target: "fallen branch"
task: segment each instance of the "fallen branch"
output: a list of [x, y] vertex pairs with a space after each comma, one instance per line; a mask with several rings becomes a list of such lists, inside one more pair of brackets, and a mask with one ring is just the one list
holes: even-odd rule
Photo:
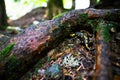
[[106, 42], [101, 34], [102, 34], [102, 30], [100, 30], [97, 32], [96, 41], [96, 67], [95, 76], [94, 80], [113, 80], [112, 72], [110, 59], [109, 58], [110, 50], [110, 46], [109, 42]]

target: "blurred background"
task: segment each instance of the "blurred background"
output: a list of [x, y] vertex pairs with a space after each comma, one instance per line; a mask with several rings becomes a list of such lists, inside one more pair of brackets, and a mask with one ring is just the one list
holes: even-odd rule
[[118, 0], [0, 0], [0, 30], [5, 30], [6, 26], [13, 26], [23, 28], [27, 28], [25, 27], [29, 26], [33, 24], [36, 24], [47, 19], [51, 19], [57, 15], [71, 10], [78, 9], [92, 8], [103, 9], [109, 9], [120, 8], [120, 1]]
[[[9, 18], [13, 20], [17, 19], [29, 12], [33, 9], [40, 7], [47, 7], [47, 4], [48, 0], [5, 0], [6, 7], [6, 11]], [[81, 9], [88, 8], [90, 4], [90, 1], [88, 0], [60, 0], [62, 1], [58, 0], [60, 1], [57, 0], [58, 1], [56, 2], [55, 2], [57, 5], [57, 2], [59, 2], [63, 2], [61, 3], [63, 5], [58, 4], [61, 8], [63, 6], [64, 9]], [[53, 2], [55, 0], [51, 0], [53, 4]], [[73, 6], [73, 1], [75, 1], [74, 4]]]

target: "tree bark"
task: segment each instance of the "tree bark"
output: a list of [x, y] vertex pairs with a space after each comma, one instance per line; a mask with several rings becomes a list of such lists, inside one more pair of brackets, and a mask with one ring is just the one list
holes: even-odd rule
[[63, 4], [62, 0], [56, 1], [58, 0], [48, 0], [48, 4], [47, 2], [48, 6], [47, 7], [48, 9], [46, 14], [47, 14], [48, 19], [51, 19], [58, 14], [61, 14], [63, 11]]
[[96, 35], [97, 35], [96, 38], [96, 64], [95, 79], [93, 80], [113, 80], [112, 73], [111, 63], [109, 58], [110, 52], [110, 46], [109, 42], [104, 41], [104, 40], [101, 34], [103, 33], [101, 31], [103, 30], [99, 30]]
[[97, 4], [97, 0], [90, 0], [90, 8], [95, 8], [93, 7]]
[[75, 9], [75, 0], [72, 0], [72, 9]]
[[[40, 24], [31, 26], [24, 31], [20, 34], [12, 38], [5, 43], [3, 47], [0, 48], [0, 50], [4, 48], [9, 44], [14, 43], [15, 45], [11, 52], [9, 53], [8, 54], [6, 58], [0, 62], [0, 78], [3, 79], [10, 79], [8, 80], [18, 79], [27, 71], [40, 59], [44, 56], [45, 56], [49, 49], [56, 47], [57, 45], [69, 35], [71, 31], [79, 30], [83, 29], [82, 30], [92, 31], [93, 30], [91, 26], [87, 26], [87, 20], [89, 19], [102, 18], [108, 20], [119, 21], [120, 17], [117, 16], [120, 16], [120, 10], [114, 9], [116, 10], [105, 10], [87, 9], [82, 9], [80, 10], [74, 10], [64, 14], [58, 18], [55, 19], [42, 22]], [[86, 17], [83, 15], [85, 14], [89, 15]], [[115, 17], [111, 19], [111, 15]]]
[[3, 29], [5, 28], [3, 27], [7, 25], [7, 17], [5, 4], [4, 0], [0, 0], [0, 28]]

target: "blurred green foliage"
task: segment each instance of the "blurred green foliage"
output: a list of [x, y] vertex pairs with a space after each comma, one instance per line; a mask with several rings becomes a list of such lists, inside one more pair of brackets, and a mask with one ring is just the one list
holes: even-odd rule
[[19, 2], [21, 0], [14, 0], [14, 2]]
[[28, 5], [32, 3], [34, 5], [43, 5], [41, 4], [48, 1], [46, 0], [23, 0], [23, 3], [26, 5]]
[[1, 62], [3, 58], [4, 59], [13, 48], [15, 44], [13, 43], [14, 44], [10, 44], [6, 47], [0, 51], [0, 60]]

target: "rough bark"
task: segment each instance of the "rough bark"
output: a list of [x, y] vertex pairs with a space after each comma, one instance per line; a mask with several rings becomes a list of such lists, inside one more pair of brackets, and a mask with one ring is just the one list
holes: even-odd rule
[[113, 80], [112, 73], [111, 63], [109, 58], [110, 52], [110, 46], [109, 42], [104, 41], [104, 40], [101, 34], [103, 33], [101, 31], [103, 30], [99, 30], [96, 35], [97, 35], [96, 38], [96, 64], [95, 79], [93, 80]]
[[[104, 10], [89, 9], [85, 9], [81, 10], [74, 10], [64, 14], [58, 18], [55, 19], [42, 22], [41, 23], [37, 25], [31, 26], [24, 31], [20, 34], [12, 38], [6, 42], [3, 47], [0, 48], [0, 50], [4, 48], [7, 45], [11, 43], [15, 43], [15, 45], [11, 52], [7, 54], [9, 56], [0, 62], [0, 78], [5, 79], [13, 80], [13, 78], [15, 79], [19, 79], [19, 77], [20, 77], [35, 64], [38, 60], [42, 58], [48, 50], [56, 46], [57, 46], [57, 44], [66, 38], [66, 37], [71, 31], [85, 29], [83, 30], [91, 31], [92, 29], [92, 27], [86, 25], [88, 19], [102, 18], [108, 20], [118, 21], [120, 18], [120, 17], [117, 16], [120, 16], [120, 10]], [[88, 14], [88, 16], [87, 17], [81, 16], [84, 14]], [[111, 18], [111, 15], [115, 17], [113, 18]]]

